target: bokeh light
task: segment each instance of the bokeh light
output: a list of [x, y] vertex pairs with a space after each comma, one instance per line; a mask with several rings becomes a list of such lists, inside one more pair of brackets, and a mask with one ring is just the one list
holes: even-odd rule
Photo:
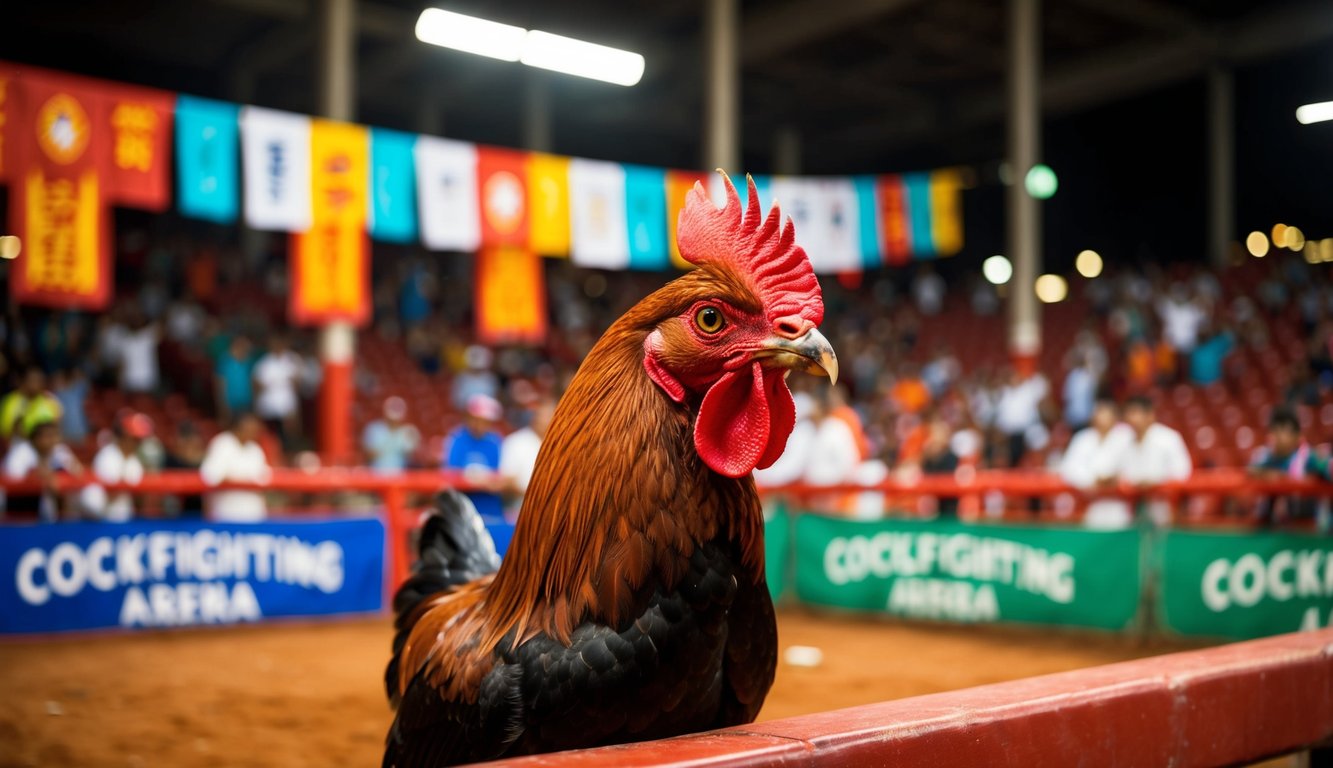
[[1321, 262], [1333, 262], [1333, 238], [1325, 238], [1319, 242], [1319, 254]]
[[0, 236], [0, 258], [10, 260], [17, 258], [21, 252], [22, 245], [19, 236], [7, 235], [5, 236]]
[[1281, 223], [1277, 223], [1272, 227], [1271, 234], [1271, 241], [1276, 244], [1280, 244], [1285, 243], [1287, 225]]
[[1038, 299], [1045, 303], [1057, 303], [1064, 300], [1068, 294], [1068, 286], [1064, 278], [1058, 275], [1050, 274], [1044, 274], [1037, 278], [1034, 288]]
[[1027, 172], [1025, 179], [1025, 186], [1028, 193], [1034, 198], [1044, 200], [1051, 198], [1056, 192], [1058, 188], [1058, 180], [1054, 171], [1048, 166], [1044, 164], [1036, 164]]
[[[1298, 227], [1292, 226], [1288, 226], [1285, 230], [1283, 240], [1279, 243], [1294, 252], [1299, 252], [1304, 248], [1306, 240], [1304, 234]], [[1280, 241], [1274, 241], [1276, 245]]]
[[1012, 263], [1002, 255], [996, 255], [986, 259], [982, 266], [983, 275], [988, 282], [997, 285], [1005, 284], [1011, 279], [1013, 272]]
[[1098, 277], [1103, 272], [1103, 259], [1096, 251], [1088, 249], [1080, 252], [1076, 258], [1075, 266], [1080, 275], [1089, 279]]
[[1253, 231], [1247, 236], [1246, 243], [1246, 248], [1251, 255], [1257, 258], [1261, 258], [1268, 254], [1269, 248], [1269, 242], [1267, 237], [1264, 233], [1257, 231]]

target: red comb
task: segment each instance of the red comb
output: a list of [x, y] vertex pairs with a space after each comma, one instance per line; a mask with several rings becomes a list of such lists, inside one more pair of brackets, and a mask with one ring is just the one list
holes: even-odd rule
[[749, 280], [769, 320], [797, 314], [818, 325], [823, 319], [822, 292], [807, 255], [795, 241], [794, 227], [775, 204], [764, 217], [760, 210], [757, 191], [752, 179], [747, 175], [748, 201], [743, 213], [737, 191], [729, 178], [723, 173], [727, 198], [725, 206], [718, 210], [698, 181], [688, 195], [678, 220], [677, 239], [682, 257], [694, 264], [716, 263], [727, 264]]

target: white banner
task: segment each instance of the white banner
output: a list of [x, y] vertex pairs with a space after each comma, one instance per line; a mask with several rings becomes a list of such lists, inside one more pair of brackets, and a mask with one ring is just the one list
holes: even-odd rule
[[477, 153], [474, 144], [423, 136], [416, 141], [415, 152], [422, 242], [431, 250], [474, 251], [479, 248], [481, 237], [478, 203], [477, 168]]
[[[823, 220], [822, 232], [824, 240], [820, 262], [812, 263], [817, 272], [860, 272], [862, 268], [860, 237], [859, 205], [855, 183], [849, 178], [842, 177], [817, 180], [819, 213]], [[799, 240], [800, 229], [796, 232]]]
[[626, 269], [629, 264], [630, 253], [626, 215], [626, 189], [624, 169], [620, 164], [574, 158], [570, 161], [569, 184], [571, 228], [571, 256], [574, 263], [581, 266], [609, 269]]
[[294, 232], [307, 232], [311, 224], [310, 117], [301, 115], [245, 105], [239, 114], [242, 139], [244, 183], [244, 212], [247, 225], [255, 229]]

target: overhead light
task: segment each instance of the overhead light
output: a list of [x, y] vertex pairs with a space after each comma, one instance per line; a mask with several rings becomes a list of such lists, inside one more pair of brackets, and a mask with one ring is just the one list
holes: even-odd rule
[[1011, 262], [1002, 255], [994, 255], [984, 260], [982, 267], [983, 275], [988, 282], [997, 285], [1005, 284], [1011, 279], [1013, 271]]
[[505, 61], [517, 62], [522, 55], [527, 33], [527, 29], [435, 8], [429, 8], [422, 11], [415, 28], [417, 38], [423, 42]]
[[423, 42], [505, 61], [519, 61], [525, 65], [626, 86], [637, 84], [641, 80], [645, 67], [645, 57], [636, 53], [537, 30], [531, 30], [430, 7], [422, 12], [416, 26], [416, 36]]
[[1303, 105], [1297, 108], [1296, 113], [1296, 117], [1299, 123], [1307, 125], [1318, 122], [1333, 120], [1333, 101]]
[[1063, 301], [1068, 295], [1068, 285], [1063, 277], [1053, 274], [1044, 274], [1037, 278], [1034, 285], [1034, 291], [1038, 299], [1044, 303], [1057, 303]]
[[1251, 255], [1257, 258], [1261, 258], [1268, 254], [1269, 248], [1269, 241], [1267, 237], [1264, 233], [1257, 231], [1253, 231], [1247, 236], [1246, 243], [1246, 248]]
[[1077, 255], [1075, 265], [1077, 270], [1083, 277], [1091, 279], [1100, 275], [1103, 269], [1103, 262], [1102, 258], [1096, 251], [1090, 250], [1083, 250]]

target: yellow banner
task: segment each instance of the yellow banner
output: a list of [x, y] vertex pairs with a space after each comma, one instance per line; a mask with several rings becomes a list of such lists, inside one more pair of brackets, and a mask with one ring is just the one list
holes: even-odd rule
[[570, 158], [537, 153], [532, 153], [528, 159], [528, 185], [530, 226], [529, 245], [533, 252], [548, 256], [568, 256], [570, 246], [568, 171]]
[[368, 207], [369, 133], [363, 126], [315, 119], [311, 125], [311, 145], [312, 225], [309, 231], [295, 236], [291, 314], [295, 322], [310, 323], [344, 320], [361, 323], [369, 319], [368, 262], [366, 225]]
[[60, 296], [67, 293], [79, 297], [98, 296], [106, 291], [102, 269], [99, 217], [103, 214], [99, 195], [97, 173], [85, 170], [77, 179], [49, 178], [39, 170], [32, 170], [26, 177], [25, 238], [23, 242], [22, 281], [26, 295]]
[[929, 190], [931, 213], [931, 234], [937, 256], [950, 256], [959, 252], [963, 245], [963, 234], [961, 208], [961, 190], [963, 186], [962, 176], [957, 169], [945, 169], [930, 173]]
[[500, 247], [481, 250], [476, 267], [476, 323], [479, 339], [484, 343], [543, 343], [547, 328], [544, 277], [541, 259], [535, 253], [521, 249]]

